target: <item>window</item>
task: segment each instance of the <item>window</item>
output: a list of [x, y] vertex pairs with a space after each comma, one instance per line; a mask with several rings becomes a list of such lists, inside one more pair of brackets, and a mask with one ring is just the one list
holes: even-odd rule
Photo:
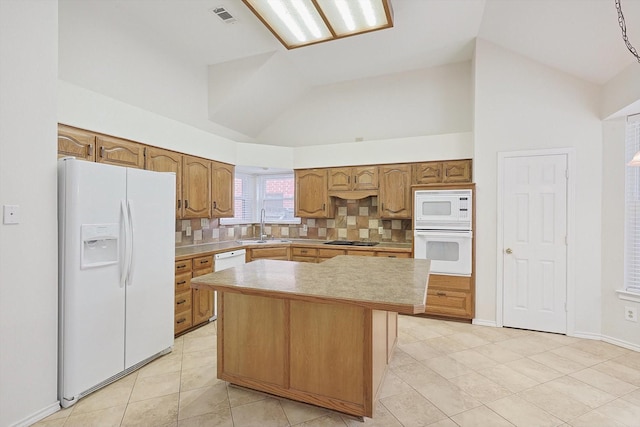
[[[640, 294], [640, 167], [626, 167], [625, 188], [625, 291]], [[626, 131], [626, 158], [628, 162], [633, 158], [634, 154], [640, 151], [640, 115], [628, 117]]]
[[219, 221], [223, 224], [256, 223], [260, 222], [261, 209], [265, 209], [265, 223], [300, 223], [300, 219], [294, 216], [294, 199], [295, 183], [293, 173], [266, 175], [255, 175], [236, 172], [234, 190], [234, 218], [224, 218]]

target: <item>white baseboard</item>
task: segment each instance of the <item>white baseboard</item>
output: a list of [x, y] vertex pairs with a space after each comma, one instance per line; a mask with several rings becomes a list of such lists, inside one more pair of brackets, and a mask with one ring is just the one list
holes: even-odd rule
[[493, 327], [497, 327], [497, 325], [496, 321], [479, 319], [474, 318], [472, 321], [473, 326], [474, 325], [485, 326]]
[[13, 427], [26, 427], [36, 423], [37, 422], [58, 411], [61, 409], [59, 401], [56, 402], [27, 417], [16, 423], [10, 426]]
[[602, 335], [589, 332], [585, 332], [575, 331], [571, 334], [567, 333], [567, 337], [568, 336], [579, 338], [595, 340], [601, 340], [603, 339]]
[[601, 339], [606, 342], [615, 345], [632, 350], [638, 352], [640, 352], [640, 345], [639, 345], [622, 340], [615, 338], [607, 336], [602, 336]]

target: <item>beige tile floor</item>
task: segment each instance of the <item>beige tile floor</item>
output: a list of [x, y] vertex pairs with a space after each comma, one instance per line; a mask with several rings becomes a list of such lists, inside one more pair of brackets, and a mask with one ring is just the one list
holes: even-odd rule
[[[401, 316], [399, 323], [399, 341], [381, 390], [374, 418], [365, 418], [364, 425], [379, 426], [574, 426], [640, 426], [640, 353], [601, 342], [544, 333], [504, 328], [494, 328], [406, 316]], [[216, 329], [213, 323], [176, 339], [173, 352], [78, 402], [75, 406], [58, 412], [35, 425], [40, 427], [105, 426], [357, 426], [364, 424], [353, 418], [315, 407], [236, 388], [216, 379]]]

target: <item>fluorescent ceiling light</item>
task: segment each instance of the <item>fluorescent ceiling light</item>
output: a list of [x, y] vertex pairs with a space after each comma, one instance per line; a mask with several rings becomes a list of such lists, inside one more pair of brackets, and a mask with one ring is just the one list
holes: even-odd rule
[[393, 26], [391, 5], [389, 0], [242, 0], [267, 27], [283, 45], [289, 49], [391, 27]]

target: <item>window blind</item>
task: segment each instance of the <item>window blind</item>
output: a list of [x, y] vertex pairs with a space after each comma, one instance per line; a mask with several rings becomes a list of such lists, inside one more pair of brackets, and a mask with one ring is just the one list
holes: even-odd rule
[[[627, 291], [640, 293], [640, 167], [633, 167], [627, 166], [625, 180], [625, 288]], [[640, 115], [632, 116], [627, 119], [625, 143], [626, 150], [625, 154], [626, 162], [629, 162], [640, 149]]]

